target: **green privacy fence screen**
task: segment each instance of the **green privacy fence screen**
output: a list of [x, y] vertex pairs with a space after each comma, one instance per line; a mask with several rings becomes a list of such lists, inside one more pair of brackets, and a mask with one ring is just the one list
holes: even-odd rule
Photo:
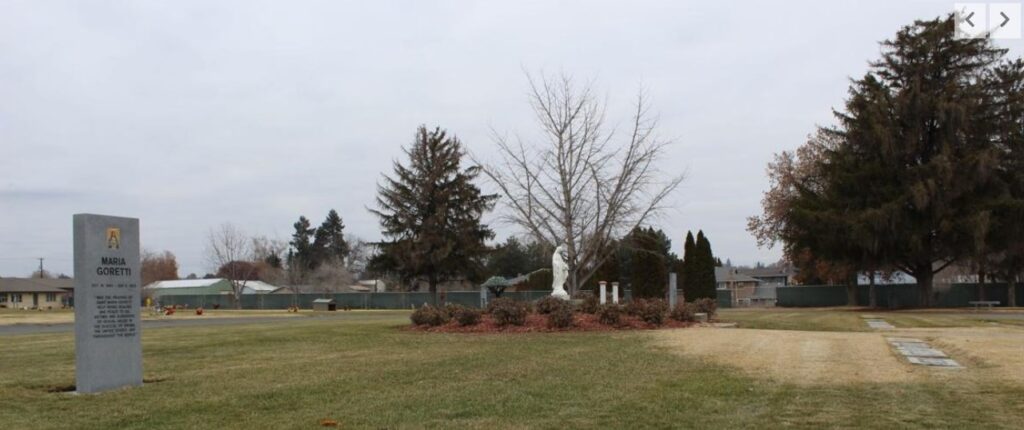
[[[857, 285], [856, 303], [849, 305], [846, 286], [801, 286], [781, 287], [777, 289], [777, 307], [820, 307], [853, 305], [860, 306], [869, 306], [869, 285]], [[972, 305], [968, 302], [982, 300], [980, 287], [984, 289], [984, 300], [1000, 302], [999, 306], [1008, 306], [1008, 285], [1000, 283], [990, 283], [983, 286], [976, 284], [954, 284], [946, 288], [934, 286], [932, 299], [934, 307], [967, 307]], [[919, 293], [917, 284], [892, 284], [888, 285], [876, 285], [877, 305], [883, 308], [906, 308], [919, 306]], [[1024, 302], [1024, 285], [1016, 285], [1016, 296], [1019, 304]]]
[[[435, 296], [428, 292], [388, 292], [366, 293], [348, 292], [350, 293], [316, 294], [254, 294], [242, 296], [241, 305], [242, 309], [285, 309], [293, 305], [303, 309], [311, 309], [313, 300], [321, 298], [334, 298], [338, 309], [410, 309], [421, 306], [426, 303], [435, 304]], [[180, 306], [212, 308], [217, 307], [228, 309], [236, 307], [232, 295], [167, 295], [156, 298], [160, 306], [176, 305]], [[444, 303], [451, 303], [474, 307], [481, 306], [481, 295], [479, 291], [460, 291], [438, 294], [437, 301]], [[549, 290], [506, 292], [501, 296], [523, 301], [533, 301], [550, 294]], [[717, 301], [720, 307], [729, 307], [731, 303], [731, 295], [729, 291], [718, 291]], [[631, 290], [624, 290], [624, 301], [631, 299]], [[489, 299], [494, 300], [494, 295], [489, 293]]]

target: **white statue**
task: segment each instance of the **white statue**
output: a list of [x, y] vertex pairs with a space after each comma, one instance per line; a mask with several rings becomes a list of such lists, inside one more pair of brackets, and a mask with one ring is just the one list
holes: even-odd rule
[[563, 286], [568, 278], [569, 268], [567, 261], [567, 255], [564, 244], [557, 246], [552, 257], [552, 268], [553, 282], [552, 287], [553, 291], [551, 296], [565, 300], [569, 300], [569, 295]]

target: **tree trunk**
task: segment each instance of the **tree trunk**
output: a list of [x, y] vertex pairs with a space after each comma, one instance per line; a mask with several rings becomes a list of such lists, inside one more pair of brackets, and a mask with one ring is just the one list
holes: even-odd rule
[[978, 272], [978, 300], [982, 301], [986, 301], [985, 285], [986, 281], [985, 280], [985, 273], [983, 270]]
[[1016, 291], [1015, 293], [1016, 285], [1016, 276], [1012, 276], [1007, 279], [1008, 291], [1008, 307], [1017, 307], [1016, 298]]
[[877, 293], [875, 281], [875, 272], [871, 271], [869, 275], [869, 307], [873, 308], [877, 308]]
[[436, 276], [432, 273], [428, 275], [428, 280], [429, 286], [428, 288], [433, 300], [433, 305], [438, 306], [439, 304], [438, 300], [437, 287], [438, 281]]
[[932, 305], [931, 300], [934, 274], [932, 270], [932, 266], [929, 262], [929, 264], [917, 266], [917, 269], [913, 275], [916, 278], [920, 293], [919, 307], [929, 307]]
[[856, 300], [857, 282], [851, 282], [853, 283], [848, 283], [847, 288], [847, 306], [857, 306]]

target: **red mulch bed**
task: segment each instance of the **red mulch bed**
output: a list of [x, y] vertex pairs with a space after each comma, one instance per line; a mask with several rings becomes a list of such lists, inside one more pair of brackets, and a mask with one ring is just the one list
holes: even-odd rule
[[698, 324], [677, 321], [667, 317], [664, 324], [660, 326], [649, 324], [636, 317], [623, 314], [619, 326], [612, 326], [601, 324], [595, 314], [575, 313], [573, 327], [561, 329], [548, 327], [546, 315], [531, 314], [527, 316], [526, 324], [522, 326], [507, 325], [503, 327], [496, 324], [489, 314], [484, 314], [478, 324], [470, 326], [461, 326], [453, 320], [444, 325], [433, 327], [422, 325], [410, 325], [407, 329], [413, 331], [449, 333], [516, 333], [549, 332], [604, 331], [629, 330], [648, 330], [666, 328], [683, 328]]

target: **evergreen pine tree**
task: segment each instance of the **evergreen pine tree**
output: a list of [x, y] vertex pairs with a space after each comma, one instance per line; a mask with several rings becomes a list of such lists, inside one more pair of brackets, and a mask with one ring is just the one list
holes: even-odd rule
[[900, 30], [894, 39], [883, 43], [882, 59], [873, 63], [865, 76], [853, 82], [844, 112], [836, 112], [841, 126], [832, 131], [838, 145], [829, 149], [822, 186], [803, 189], [795, 212], [802, 238], [817, 255], [833, 262], [849, 264], [860, 270], [872, 270], [883, 262], [915, 276], [920, 290], [920, 305], [930, 305], [933, 275], [950, 263], [970, 257], [988, 229], [991, 212], [988, 203], [1000, 188], [994, 184], [995, 147], [992, 143], [992, 100], [987, 97], [985, 76], [1005, 51], [994, 47], [989, 39], [955, 38], [953, 16], [943, 19], [917, 22]]
[[710, 243], [701, 230], [698, 233], [695, 245], [696, 263], [696, 271], [695, 276], [697, 279], [694, 299], [703, 298], [709, 298], [714, 299], [717, 297], [714, 259]]
[[314, 250], [314, 256], [315, 262], [314, 266], [318, 266], [326, 262], [331, 261], [339, 262], [343, 263], [347, 257], [350, 249], [348, 244], [344, 238], [344, 230], [345, 226], [341, 218], [335, 210], [331, 209], [320, 227], [316, 229], [312, 246]]
[[389, 266], [406, 280], [422, 279], [428, 283], [430, 292], [436, 293], [438, 284], [443, 281], [482, 273], [482, 257], [488, 251], [484, 241], [493, 237], [493, 231], [480, 221], [483, 213], [492, 209], [497, 195], [483, 195], [474, 182], [480, 171], [476, 165], [462, 170], [461, 163], [464, 153], [460, 141], [439, 128], [429, 131], [422, 126], [418, 129], [412, 146], [403, 150], [409, 158], [408, 165], [394, 162], [394, 177], [384, 177], [384, 184], [378, 187], [377, 210], [370, 211], [379, 217], [385, 239], [379, 244], [383, 260], [390, 261]]
[[311, 239], [315, 231], [308, 219], [301, 215], [299, 219], [293, 226], [295, 230], [292, 236], [290, 243], [291, 248], [288, 255], [288, 263], [289, 269], [298, 272], [306, 272], [311, 271], [314, 267], [314, 249], [312, 245]]
[[663, 243], [658, 234], [653, 228], [636, 228], [631, 233], [628, 238], [632, 254], [632, 275], [630, 281], [630, 285], [633, 297], [640, 298], [664, 298], [668, 270]]

